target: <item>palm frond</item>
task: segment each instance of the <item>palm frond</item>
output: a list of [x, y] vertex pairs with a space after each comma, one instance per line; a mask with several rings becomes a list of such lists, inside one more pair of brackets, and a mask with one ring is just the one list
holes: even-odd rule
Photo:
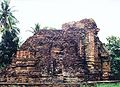
[[34, 31], [29, 30], [25, 30], [29, 32], [30, 32], [34, 34]]
[[4, 12], [5, 7], [3, 2], [2, 1], [1, 6], [1, 7]]
[[20, 29], [17, 27], [13, 26], [13, 29], [16, 29], [17, 32], [20, 33]]
[[12, 23], [10, 17], [8, 17], [8, 20], [10, 29], [12, 29]]
[[0, 10], [0, 13], [3, 13], [3, 10]]

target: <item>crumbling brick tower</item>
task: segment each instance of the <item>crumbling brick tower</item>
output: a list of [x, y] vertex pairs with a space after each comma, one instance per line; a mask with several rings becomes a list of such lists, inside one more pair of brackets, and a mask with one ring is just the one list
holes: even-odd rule
[[84, 73], [85, 78], [83, 79], [88, 80], [102, 80], [109, 79], [110, 71], [110, 61], [109, 54], [102, 43], [99, 39], [99, 37], [97, 35], [100, 29], [98, 28], [97, 27], [97, 26], [94, 20], [92, 19], [83, 19], [83, 20], [76, 22], [71, 22], [63, 25], [63, 29], [67, 31], [67, 30], [75, 28], [73, 29], [79, 29], [81, 32], [79, 36], [80, 40], [79, 44], [80, 50], [79, 49], [80, 53], [80, 58], [82, 58], [84, 62], [83, 64], [84, 66], [84, 71], [85, 75]]
[[109, 79], [110, 66], [110, 62], [109, 55], [101, 41], [99, 39], [97, 35], [99, 29], [98, 29], [96, 24], [93, 19], [83, 19], [83, 20], [75, 22], [66, 23], [62, 25], [62, 29], [60, 30], [41, 30], [36, 34], [26, 40], [21, 47], [17, 52], [16, 56], [14, 57], [12, 62], [11, 65], [4, 69], [1, 73], [1, 75], [2, 81], [11, 82], [30, 82], [28, 83], [35, 82], [56, 82], [54, 83], [61, 82], [77, 82], [89, 80], [105, 80]]

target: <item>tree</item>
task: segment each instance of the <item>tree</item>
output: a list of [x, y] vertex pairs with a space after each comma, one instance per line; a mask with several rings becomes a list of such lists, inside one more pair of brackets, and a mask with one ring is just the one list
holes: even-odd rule
[[111, 74], [113, 78], [111, 79], [117, 79], [118, 80], [119, 79], [120, 81], [120, 38], [118, 37], [112, 36], [107, 38], [107, 42], [106, 46], [110, 52], [111, 60]]
[[[41, 30], [40, 24], [38, 23], [34, 25], [36, 26], [34, 27], [30, 27], [33, 29], [31, 30], [26, 30], [28, 31], [34, 34], [35, 34]], [[56, 30], [56, 28], [46, 26], [41, 29], [48, 30]]]
[[35, 24], [35, 27], [34, 28], [32, 27], [31, 26], [32, 30], [33, 31], [29, 30], [29, 31], [33, 33], [34, 34], [35, 34], [40, 31], [40, 24], [39, 23]]
[[1, 2], [0, 17], [1, 31], [2, 35], [2, 39], [0, 45], [0, 64], [3, 66], [8, 64], [11, 63], [11, 59], [12, 61], [11, 57], [16, 53], [18, 46], [19, 39], [18, 35], [20, 31], [16, 24], [18, 23], [18, 20], [14, 17], [12, 12], [13, 12], [9, 5], [11, 3], [7, 0], [3, 0], [3, 2]]

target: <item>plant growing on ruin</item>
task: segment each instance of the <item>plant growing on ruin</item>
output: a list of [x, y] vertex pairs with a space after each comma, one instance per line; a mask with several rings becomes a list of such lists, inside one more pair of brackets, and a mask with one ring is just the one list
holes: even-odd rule
[[36, 26], [34, 27], [30, 27], [33, 29], [31, 30], [27, 30], [33, 33], [34, 34], [35, 34], [40, 31], [41, 27], [40, 29], [40, 24], [38, 23], [34, 25]]
[[15, 55], [16, 50], [17, 51], [19, 39], [18, 35], [20, 31], [16, 24], [18, 23], [18, 21], [13, 14], [12, 8], [10, 8], [9, 4], [11, 3], [7, 0], [3, 0], [3, 2], [1, 2], [0, 15], [0, 26], [1, 24], [0, 30], [2, 34], [2, 38], [0, 44], [0, 62], [2, 66], [10, 63], [12, 59], [11, 58], [14, 53]]

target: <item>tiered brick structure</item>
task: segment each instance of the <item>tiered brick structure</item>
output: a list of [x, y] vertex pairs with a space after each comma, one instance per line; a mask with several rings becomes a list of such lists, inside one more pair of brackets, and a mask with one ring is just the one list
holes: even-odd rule
[[[36, 34], [26, 40], [21, 47], [19, 51], [18, 49], [16, 56], [13, 59], [12, 64], [5, 69], [5, 70], [1, 72], [1, 78], [5, 78], [0, 81], [13, 82], [27, 82], [31, 83], [36, 82], [42, 82], [40, 83], [47, 82], [56, 82], [54, 83], [61, 82], [77, 82], [89, 80], [105, 80], [109, 79], [110, 66], [110, 62], [109, 55], [101, 41], [99, 39], [97, 35], [99, 29], [98, 29], [96, 24], [93, 19], [83, 19], [83, 20], [76, 22], [66, 23], [62, 25], [62, 30], [41, 30]], [[3, 77], [3, 72], [5, 72]]]

